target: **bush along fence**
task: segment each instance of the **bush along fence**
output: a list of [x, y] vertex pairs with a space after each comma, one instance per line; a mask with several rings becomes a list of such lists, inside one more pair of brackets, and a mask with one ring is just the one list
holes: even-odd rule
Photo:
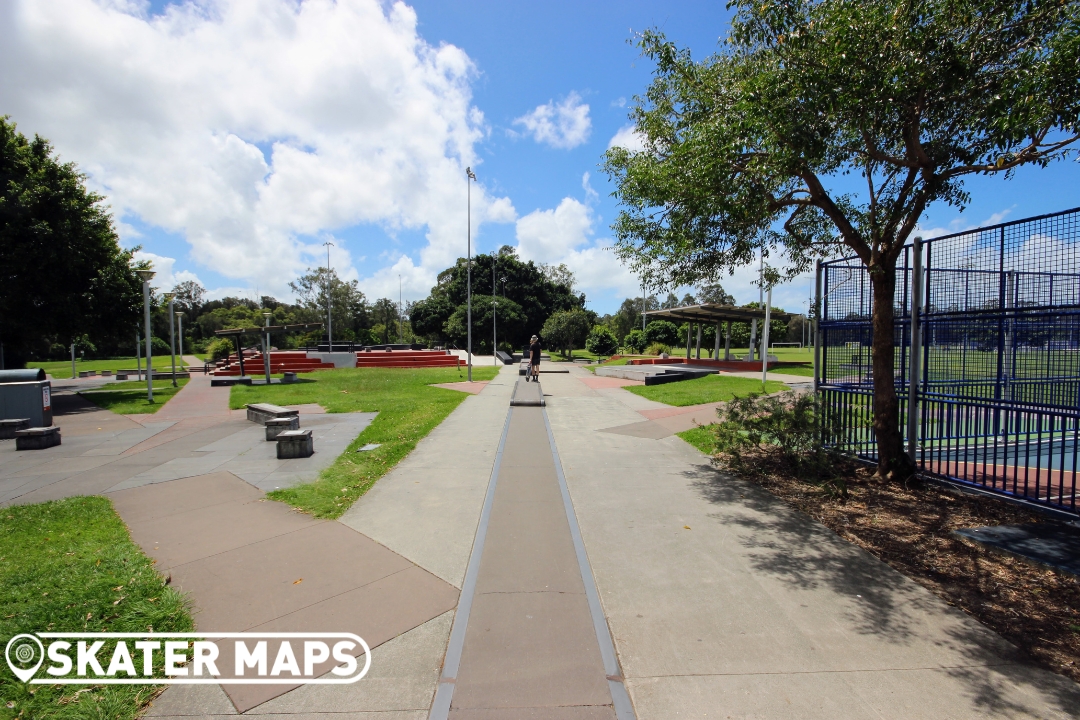
[[[1077, 514], [1077, 476], [1080, 445], [1080, 208], [915, 242], [904, 250], [895, 299], [896, 379], [908, 451], [922, 473]], [[819, 264], [816, 297], [818, 311], [815, 383], [831, 426], [824, 435], [866, 460], [877, 459], [872, 422], [873, 377], [870, 363], [872, 295], [868, 273], [856, 256]]]

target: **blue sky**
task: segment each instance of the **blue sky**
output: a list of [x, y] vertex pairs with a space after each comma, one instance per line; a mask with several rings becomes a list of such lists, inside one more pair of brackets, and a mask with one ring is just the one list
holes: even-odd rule
[[[55, 0], [45, 12], [40, 3], [15, 2], [0, 11], [0, 61], [24, 68], [23, 78], [0, 72], [0, 112], [10, 114], [23, 132], [48, 136], [66, 160], [76, 160], [114, 207], [126, 245], [141, 244], [166, 282], [197, 278], [213, 295], [288, 294], [287, 283], [306, 267], [325, 262], [323, 242], [334, 242], [332, 262], [347, 277], [356, 278], [369, 298], [397, 295], [399, 276], [406, 300], [424, 297], [438, 272], [466, 250], [464, 164], [471, 164], [479, 179], [473, 195], [474, 250], [485, 252], [507, 243], [539, 261], [568, 263], [597, 312], [612, 312], [637, 284], [604, 250], [618, 207], [598, 165], [613, 136], [627, 125], [629, 104], [649, 83], [652, 68], [631, 43], [634, 33], [655, 26], [699, 58], [711, 53], [727, 31], [729, 15], [722, 2], [493, 2], [425, 0], [400, 7], [368, 0], [311, 0], [299, 6], [285, 0], [207, 0], [197, 5], [131, 1]], [[1020, 171], [1013, 181], [980, 177], [967, 183], [974, 200], [963, 214], [946, 206], [930, 207], [921, 227], [932, 234], [1079, 206], [1080, 165], [1070, 162]], [[798, 312], [811, 290], [806, 278], [776, 290], [776, 303]], [[721, 280], [742, 303], [756, 298], [752, 269]]]

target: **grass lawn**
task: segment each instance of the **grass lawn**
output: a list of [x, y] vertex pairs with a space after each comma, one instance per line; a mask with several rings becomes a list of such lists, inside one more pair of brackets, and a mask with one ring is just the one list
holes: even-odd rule
[[588, 359], [595, 362], [601, 357], [584, 349], [578, 349], [572, 350], [569, 357], [564, 357], [559, 351], [549, 349], [544, 351], [550, 355], [551, 361], [556, 362], [567, 362], [574, 358], [581, 359]]
[[[75, 362], [76, 372], [83, 371], [92, 371], [131, 369], [136, 369], [136, 357], [79, 361]], [[72, 377], [70, 360], [56, 361], [38, 362], [32, 361], [27, 363], [28, 368], [42, 368], [55, 379], [68, 379]], [[159, 370], [164, 367], [171, 368], [170, 358], [153, 357], [155, 367]], [[178, 358], [178, 370], [182, 369]], [[141, 365], [145, 370], [145, 359]]]
[[173, 388], [171, 379], [153, 380], [154, 396], [153, 404], [146, 400], [146, 381], [121, 381], [111, 384], [100, 390], [91, 390], [81, 391], [79, 395], [102, 408], [118, 414], [147, 414], [156, 412], [188, 382], [188, 378], [177, 378], [177, 387]]
[[710, 424], [696, 427], [676, 434], [684, 440], [706, 455], [714, 455], [716, 440], [714, 432], [714, 426]]
[[[304, 378], [315, 381], [290, 385], [253, 386], [232, 386], [230, 406], [236, 410], [254, 402], [266, 402], [282, 405], [317, 403], [330, 412], [379, 412], [378, 416], [322, 474], [315, 482], [271, 492], [268, 497], [291, 505], [317, 517], [336, 518], [343, 513], [381, 477], [391, 469], [469, 395], [463, 392], [432, 387], [431, 384], [463, 381], [466, 373], [455, 368], [358, 368], [319, 371], [308, 374]], [[498, 367], [473, 366], [473, 380], [490, 380], [498, 373]], [[378, 449], [356, 454], [356, 448], [369, 443], [382, 444]]]
[[[674, 406], [687, 406], [715, 402], [720, 402], [762, 391], [762, 383], [756, 379], [722, 375], [710, 375], [702, 378], [651, 386], [627, 386], [623, 389], [648, 399]], [[783, 383], [775, 381], [767, 381], [764, 392], [770, 393], [779, 392], [787, 387]]]
[[[185, 599], [165, 583], [150, 561], [130, 539], [126, 528], [105, 497], [77, 497], [59, 501], [0, 509], [0, 638], [6, 639], [21, 633], [110, 631], [115, 632], [192, 632], [193, 624]], [[142, 708], [161, 691], [162, 686], [108, 685], [29, 685], [17, 680], [5, 662], [0, 664], [0, 717], [41, 720], [99, 718], [122, 720], [136, 717]], [[97, 655], [107, 663], [115, 644], [110, 640]], [[158, 672], [162, 671], [161, 653], [154, 654]]]

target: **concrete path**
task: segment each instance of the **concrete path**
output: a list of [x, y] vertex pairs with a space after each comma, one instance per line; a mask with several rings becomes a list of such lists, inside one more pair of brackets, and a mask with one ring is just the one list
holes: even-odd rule
[[1073, 718], [1080, 706], [1080, 686], [1062, 677], [1027, 665], [1004, 640], [876, 559], [752, 485], [716, 472], [702, 455], [675, 436], [656, 439], [598, 431], [641, 422], [639, 398], [620, 389], [587, 389], [577, 373], [544, 378], [548, 414], [595, 578], [638, 718], [713, 717], [798, 718]]

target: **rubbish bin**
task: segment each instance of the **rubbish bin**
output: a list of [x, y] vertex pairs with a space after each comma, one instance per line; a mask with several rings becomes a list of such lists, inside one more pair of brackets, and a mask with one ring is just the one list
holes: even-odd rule
[[44, 370], [38, 369], [0, 370], [0, 419], [28, 419], [31, 427], [47, 427], [52, 425], [51, 381], [47, 380]]

